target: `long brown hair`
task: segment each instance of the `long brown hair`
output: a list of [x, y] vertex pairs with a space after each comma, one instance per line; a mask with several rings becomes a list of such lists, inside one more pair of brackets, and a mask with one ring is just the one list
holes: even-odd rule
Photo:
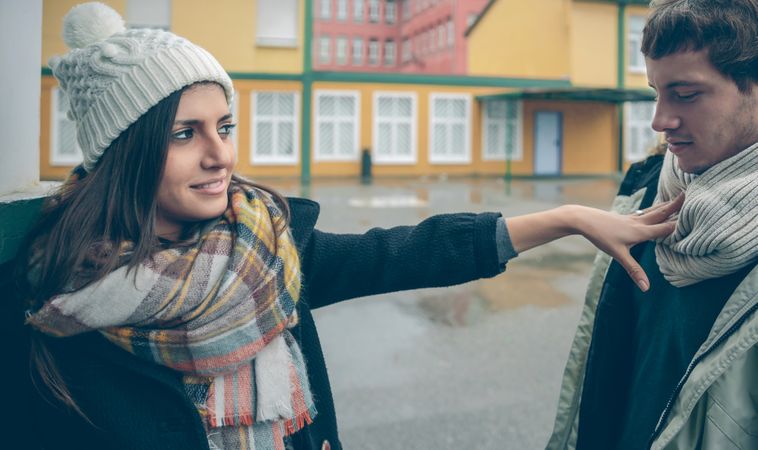
[[[41, 216], [29, 235], [26, 251], [19, 256], [17, 279], [32, 279], [26, 283], [28, 310], [35, 311], [54, 295], [67, 291], [76, 290], [101, 279], [118, 267], [125, 265], [131, 270], [164, 246], [156, 235], [154, 226], [157, 208], [157, 194], [166, 161], [170, 136], [181, 96], [188, 86], [160, 101], [117, 137], [105, 151], [94, 169], [88, 174], [81, 167], [45, 202]], [[47, 337], [32, 328], [30, 360], [32, 379], [39, 390], [40, 381], [54, 397], [87, 419], [73, 398], [46, 342]], [[272, 189], [235, 176], [232, 182], [245, 184], [267, 191], [282, 208], [285, 222], [289, 223], [289, 210], [286, 200]], [[125, 242], [131, 244], [131, 250], [126, 260], [119, 250]]]

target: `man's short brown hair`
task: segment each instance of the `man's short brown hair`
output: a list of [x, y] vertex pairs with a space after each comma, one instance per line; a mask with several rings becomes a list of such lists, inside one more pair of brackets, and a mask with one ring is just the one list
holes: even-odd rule
[[753, 83], [758, 83], [758, 0], [653, 0], [651, 3], [652, 11], [643, 32], [642, 53], [648, 58], [657, 59], [677, 52], [707, 50], [710, 61], [717, 70], [734, 81], [741, 92], [750, 92]]

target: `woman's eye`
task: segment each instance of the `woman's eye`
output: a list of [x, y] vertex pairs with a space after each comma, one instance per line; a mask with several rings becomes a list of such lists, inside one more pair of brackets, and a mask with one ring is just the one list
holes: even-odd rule
[[173, 139], [180, 140], [187, 140], [192, 138], [193, 136], [193, 130], [191, 129], [184, 129], [173, 133], [171, 136]]
[[222, 125], [219, 129], [219, 134], [223, 136], [227, 136], [231, 134], [233, 130], [236, 126], [236, 124], [224, 124], [226, 125]]

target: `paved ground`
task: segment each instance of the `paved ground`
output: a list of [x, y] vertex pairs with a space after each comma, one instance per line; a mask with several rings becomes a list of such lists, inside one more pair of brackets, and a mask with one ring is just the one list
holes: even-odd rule
[[[578, 317], [594, 249], [581, 238], [570, 237], [527, 252], [510, 263], [506, 273], [491, 280], [482, 280], [453, 288], [422, 290], [358, 299], [318, 310], [315, 315], [330, 372], [343, 444], [346, 449], [543, 449], [551, 429], [562, 371]], [[309, 196], [323, 205], [318, 228], [336, 232], [358, 232], [373, 227], [415, 223], [432, 214], [459, 211], [501, 211], [506, 217], [545, 209], [568, 202], [608, 208], [618, 184], [610, 179], [515, 181], [508, 188], [502, 180], [435, 179], [382, 181], [366, 186], [350, 181], [316, 182], [306, 192], [293, 185], [277, 186], [289, 194]]]

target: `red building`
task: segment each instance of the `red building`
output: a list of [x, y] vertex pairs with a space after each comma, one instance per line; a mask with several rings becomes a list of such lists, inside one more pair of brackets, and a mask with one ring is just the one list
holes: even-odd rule
[[315, 0], [313, 31], [313, 65], [315, 70], [366, 72], [394, 72], [462, 75], [466, 73], [466, 47], [465, 32], [490, 0]]

